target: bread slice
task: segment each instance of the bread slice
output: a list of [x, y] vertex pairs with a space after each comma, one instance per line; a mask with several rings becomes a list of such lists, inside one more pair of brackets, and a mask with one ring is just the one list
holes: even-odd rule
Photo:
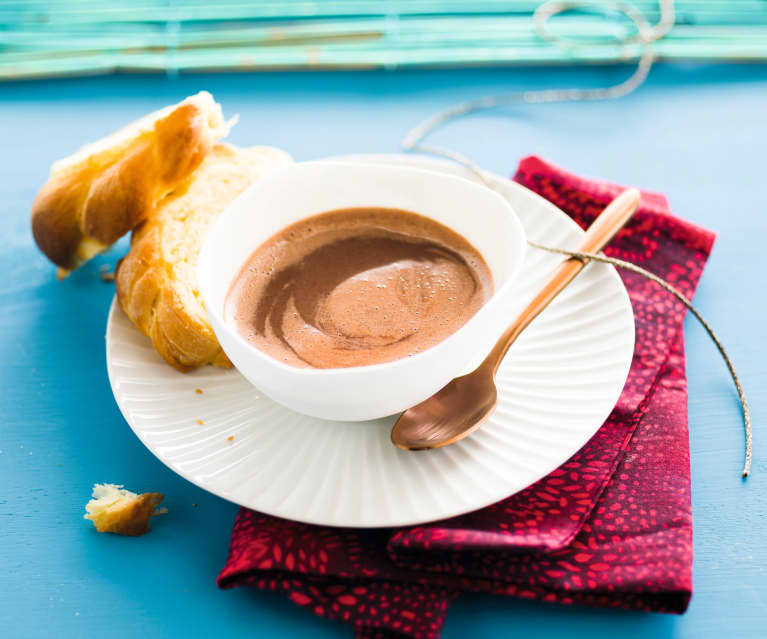
[[154, 346], [167, 362], [180, 371], [187, 371], [208, 363], [224, 367], [232, 366], [221, 348], [211, 327], [198, 288], [196, 274], [198, 253], [209, 227], [223, 209], [262, 174], [291, 161], [287, 153], [278, 149], [266, 147], [239, 149], [223, 144], [217, 144], [195, 173], [194, 178], [182, 189], [168, 196], [158, 207], [151, 218], [133, 232], [129, 254], [117, 265], [116, 276], [117, 296], [122, 309], [143, 333], [151, 338]]
[[140, 536], [149, 531], [151, 517], [167, 513], [167, 509], [158, 507], [164, 496], [160, 493], [145, 493], [140, 495], [124, 489], [122, 485], [106, 484], [94, 484], [92, 498], [86, 505], [86, 513], [83, 517], [92, 521], [98, 532], [107, 532], [132, 536]]
[[32, 207], [32, 229], [35, 240], [42, 251], [66, 273], [105, 249], [148, 217], [159, 201], [189, 178], [217, 142], [228, 133], [231, 124], [224, 121], [220, 107], [209, 93], [201, 92], [177, 104], [148, 115], [100, 141], [87, 145], [71, 156], [53, 164], [48, 180], [36, 197]]

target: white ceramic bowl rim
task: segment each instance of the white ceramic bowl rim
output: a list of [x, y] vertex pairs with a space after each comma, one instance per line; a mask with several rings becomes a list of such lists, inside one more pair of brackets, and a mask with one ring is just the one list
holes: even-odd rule
[[[465, 178], [434, 170], [398, 165], [371, 165], [365, 166], [377, 169], [395, 169], [460, 182], [467, 188], [482, 192], [482, 196], [498, 199], [511, 214], [511, 223], [516, 227], [516, 231], [523, 240], [519, 253], [515, 260], [515, 270], [499, 288], [495, 288], [492, 296], [464, 325], [441, 341], [425, 350], [408, 357], [382, 363], [351, 367], [327, 368], [300, 368], [289, 365], [268, 355], [247, 342], [223, 317], [223, 308], [208, 309], [208, 313], [216, 313], [224, 330], [240, 344], [248, 349], [251, 355], [294, 375], [309, 376], [339, 377], [357, 375], [375, 371], [388, 371], [394, 373], [400, 368], [410, 367], [411, 362], [420, 360], [438, 349], [447, 349], [464, 333], [470, 330], [477, 323], [485, 321], [485, 316], [492, 313], [498, 303], [514, 284], [514, 278], [524, 261], [527, 246], [525, 230], [509, 202], [494, 190]], [[248, 198], [252, 190], [279, 177], [298, 166], [314, 165], [358, 168], [360, 165], [352, 161], [317, 160], [288, 165], [277, 170], [262, 178], [238, 197], [230, 206], [234, 206], [240, 200]], [[212, 259], [207, 240], [203, 243], [198, 264], [198, 281], [203, 282], [204, 278], [200, 276], [206, 265], [207, 260]], [[323, 212], [318, 211], [306, 214], [301, 220]], [[414, 212], [433, 219], [419, 210]], [[216, 222], [217, 225], [225, 215], [225, 211]], [[450, 226], [441, 221], [436, 220], [441, 224]], [[231, 280], [227, 285], [227, 291], [231, 284]]]

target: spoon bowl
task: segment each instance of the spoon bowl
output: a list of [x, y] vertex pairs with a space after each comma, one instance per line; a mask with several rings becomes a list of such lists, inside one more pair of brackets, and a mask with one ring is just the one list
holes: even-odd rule
[[[392, 440], [398, 447], [408, 450], [421, 450], [446, 446], [470, 434], [491, 416], [498, 402], [497, 392], [493, 377], [486, 369], [481, 369], [479, 374], [471, 373], [454, 379], [434, 395], [404, 412], [397, 421], [392, 432]], [[468, 397], [472, 398], [470, 402], [464, 400]]]

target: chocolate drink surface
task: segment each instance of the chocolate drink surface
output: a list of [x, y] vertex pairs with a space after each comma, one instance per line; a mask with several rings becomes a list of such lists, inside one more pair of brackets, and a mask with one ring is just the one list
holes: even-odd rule
[[337, 368], [377, 364], [411, 356], [439, 343], [466, 323], [493, 294], [493, 275], [479, 252], [461, 235], [429, 218], [404, 210], [377, 208], [355, 208], [321, 213], [288, 226], [263, 243], [246, 261], [230, 287], [225, 303], [224, 316], [253, 347], [294, 367]]

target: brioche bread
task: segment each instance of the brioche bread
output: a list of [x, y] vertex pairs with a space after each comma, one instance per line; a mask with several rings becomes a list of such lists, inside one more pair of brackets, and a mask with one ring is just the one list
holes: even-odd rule
[[264, 172], [291, 161], [286, 153], [278, 149], [266, 147], [239, 149], [219, 143], [195, 172], [194, 177], [185, 186], [162, 201], [150, 218], [133, 232], [129, 254], [118, 263], [116, 274], [117, 297], [123, 310], [142, 332], [151, 338], [154, 346], [167, 362], [181, 372], [209, 363], [225, 367], [232, 366], [221, 348], [210, 325], [197, 285], [196, 268], [199, 249], [210, 225], [221, 211]]
[[98, 532], [107, 532], [132, 536], [140, 536], [149, 531], [151, 517], [166, 513], [168, 509], [157, 507], [164, 497], [161, 493], [145, 493], [140, 495], [124, 489], [122, 485], [106, 484], [94, 484], [92, 498], [86, 505], [86, 513], [83, 517], [92, 521]]
[[179, 103], [151, 114], [100, 141], [87, 145], [71, 156], [55, 163], [52, 167], [49, 179], [38, 194], [32, 206], [32, 231], [39, 248], [66, 273], [105, 249], [148, 217], [161, 199], [188, 179], [217, 142], [228, 133], [231, 123], [224, 122], [220, 107], [208, 92], [201, 92]]

